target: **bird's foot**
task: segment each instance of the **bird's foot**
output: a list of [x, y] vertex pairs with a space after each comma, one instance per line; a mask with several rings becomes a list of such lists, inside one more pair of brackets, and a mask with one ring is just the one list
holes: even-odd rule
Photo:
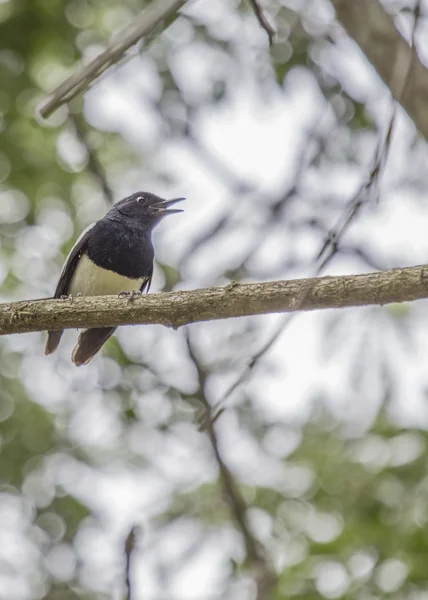
[[[68, 295], [61, 295], [59, 299], [62, 300], [68, 300], [72, 303], [73, 302], [73, 298], [72, 294]], [[81, 294], [77, 294], [78, 297]]]
[[135, 297], [143, 295], [141, 294], [143, 293], [139, 290], [134, 290], [132, 291], [124, 291], [119, 293], [118, 296], [119, 298], [123, 298], [124, 297], [128, 298], [128, 302], [132, 302]]

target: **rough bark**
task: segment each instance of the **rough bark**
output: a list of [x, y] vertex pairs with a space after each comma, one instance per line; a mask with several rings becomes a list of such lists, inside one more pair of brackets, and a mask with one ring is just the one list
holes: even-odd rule
[[161, 324], [175, 328], [194, 322], [264, 314], [374, 305], [416, 300], [428, 297], [428, 265], [365, 274], [244, 284], [233, 283], [223, 287], [164, 293], [137, 297], [132, 300], [112, 296], [84, 298], [76, 298], [72, 300], [42, 300], [0, 304], [0, 335], [58, 329], [115, 326], [130, 324]]

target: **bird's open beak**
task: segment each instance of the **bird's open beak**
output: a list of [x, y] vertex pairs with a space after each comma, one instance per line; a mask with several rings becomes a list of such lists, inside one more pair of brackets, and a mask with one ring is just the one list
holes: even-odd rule
[[166, 215], [171, 214], [183, 212], [183, 210], [181, 209], [174, 209], [168, 208], [171, 206], [177, 203], [185, 200], [185, 198], [181, 197], [177, 198], [176, 198], [168, 200], [164, 200], [155, 205], [155, 207], [157, 210], [158, 214], [161, 213], [162, 215]]

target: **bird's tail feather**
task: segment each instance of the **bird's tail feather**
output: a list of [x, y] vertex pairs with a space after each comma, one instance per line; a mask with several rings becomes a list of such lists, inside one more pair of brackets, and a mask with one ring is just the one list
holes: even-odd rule
[[79, 336], [78, 342], [72, 353], [72, 360], [76, 366], [86, 365], [95, 355], [114, 332], [116, 328], [114, 327], [110, 327], [108, 328], [94, 328], [83, 331]]
[[60, 342], [61, 338], [63, 334], [63, 330], [58, 330], [56, 331], [50, 331], [48, 332], [48, 336], [45, 348], [45, 355], [48, 355], [54, 352], [57, 348]]

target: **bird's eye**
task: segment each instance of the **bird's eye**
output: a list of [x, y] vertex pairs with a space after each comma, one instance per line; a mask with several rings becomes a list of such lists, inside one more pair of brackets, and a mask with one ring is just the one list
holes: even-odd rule
[[137, 202], [143, 202], [144, 200], [144, 196], [138, 196], [137, 198]]

